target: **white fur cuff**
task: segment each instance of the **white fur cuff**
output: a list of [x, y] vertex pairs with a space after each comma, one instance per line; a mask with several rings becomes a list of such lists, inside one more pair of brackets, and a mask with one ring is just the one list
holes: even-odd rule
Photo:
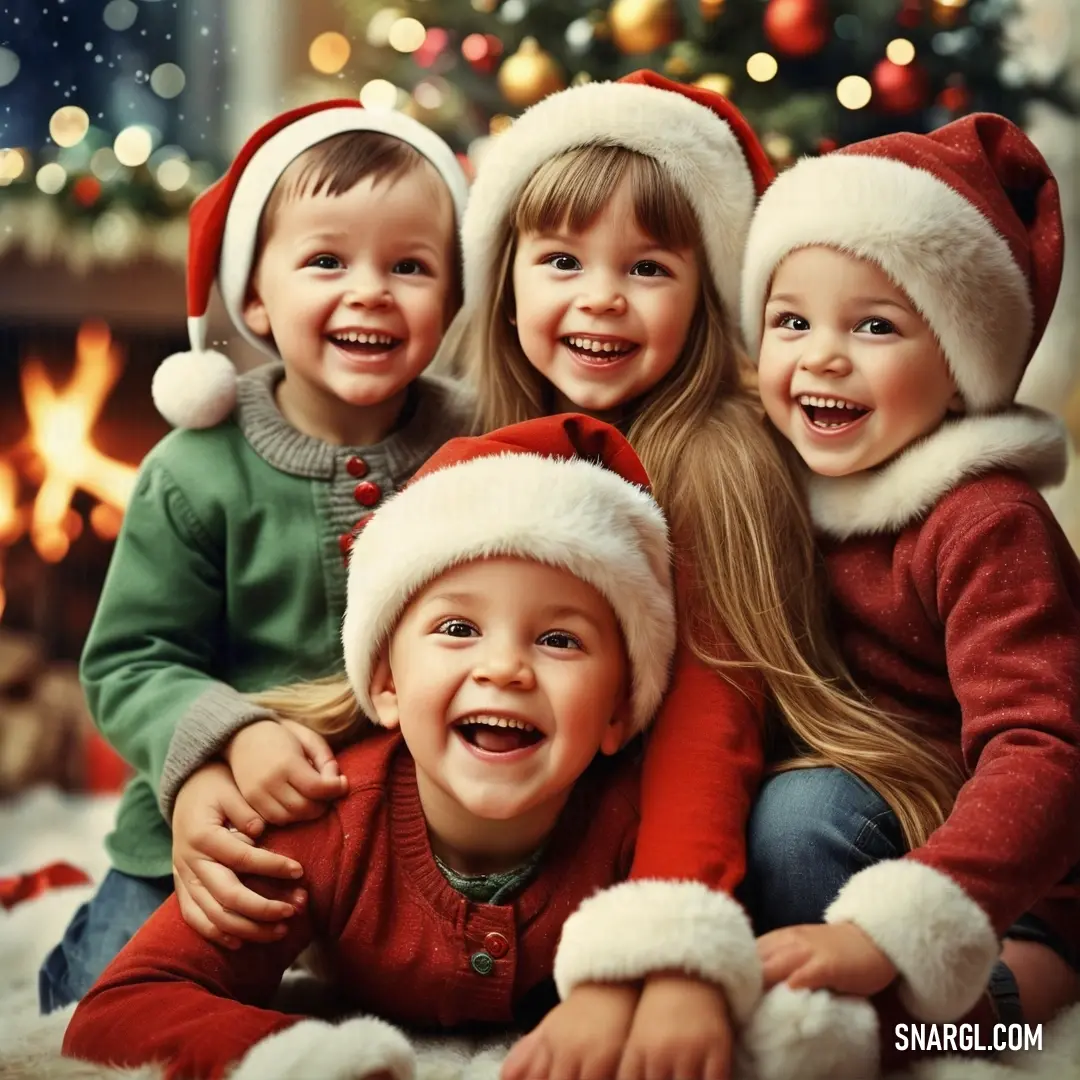
[[652, 973], [675, 970], [707, 980], [723, 987], [733, 1016], [742, 1024], [756, 1006], [762, 991], [762, 975], [751, 925], [742, 907], [728, 895], [694, 882], [645, 880], [621, 883], [588, 898], [564, 925], [555, 962], [555, 982], [561, 998], [565, 999], [576, 985], [587, 982], [620, 982], [638, 980]]
[[372, 1017], [360, 1017], [335, 1025], [317, 1020], [305, 1020], [267, 1037], [250, 1049], [234, 1072], [230, 1073], [229, 1080], [290, 1080], [302, 1076], [317, 1076], [322, 1080], [361, 1080], [377, 1072], [387, 1072], [397, 1080], [413, 1080], [415, 1072], [415, 1053], [405, 1036], [389, 1023]]
[[898, 969], [903, 981], [899, 989], [902, 1002], [917, 1018], [932, 1022], [954, 1021], [972, 1008], [987, 988], [989, 976], [1001, 946], [986, 914], [959, 885], [943, 873], [910, 858], [885, 861], [859, 872], [844, 886], [825, 914], [826, 923], [852, 922], [867, 933]]

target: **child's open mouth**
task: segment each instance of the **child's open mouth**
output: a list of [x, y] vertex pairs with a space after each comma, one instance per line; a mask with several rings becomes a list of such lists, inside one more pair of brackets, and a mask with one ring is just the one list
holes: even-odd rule
[[490, 754], [505, 754], [531, 747], [543, 740], [544, 736], [538, 729], [525, 721], [491, 714], [475, 714], [463, 718], [454, 724], [454, 728], [460, 737], [471, 746]]
[[326, 335], [328, 339], [342, 351], [359, 358], [384, 356], [402, 344], [403, 339], [381, 332], [347, 330]]
[[624, 359], [639, 349], [639, 343], [617, 337], [603, 336], [571, 335], [560, 339], [569, 351], [582, 362], [594, 366], [604, 366]]
[[824, 432], [833, 432], [848, 428], [870, 414], [872, 410], [859, 404], [844, 399], [803, 394], [798, 396], [798, 402], [805, 415], [814, 429]]

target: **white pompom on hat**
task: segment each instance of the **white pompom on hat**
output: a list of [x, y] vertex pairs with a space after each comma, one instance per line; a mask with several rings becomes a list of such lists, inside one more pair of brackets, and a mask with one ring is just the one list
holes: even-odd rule
[[259, 128], [242, 147], [226, 173], [195, 200], [190, 208], [186, 296], [190, 350], [167, 357], [156, 370], [151, 393], [158, 411], [175, 426], [190, 428], [212, 427], [229, 416], [235, 406], [237, 370], [225, 354], [207, 349], [207, 315], [212, 287], [216, 278], [226, 310], [239, 332], [257, 348], [279, 360], [271, 343], [250, 332], [243, 319], [243, 306], [253, 264], [261, 214], [279, 177], [300, 154], [332, 136], [354, 131], [381, 133], [400, 139], [425, 157], [445, 182], [453, 199], [456, 221], [462, 220], [468, 187], [466, 176], [453, 151], [440, 137], [419, 122], [395, 110], [366, 110], [357, 100], [341, 99], [313, 103], [282, 114]]
[[367, 518], [350, 551], [346, 609], [342, 634], [346, 672], [361, 708], [373, 720], [376, 716], [369, 692], [375, 662], [413, 596], [447, 570], [477, 559], [515, 556], [562, 568], [594, 587], [611, 605], [622, 631], [630, 668], [630, 708], [634, 731], [642, 731], [658, 708], [667, 685], [676, 641], [676, 621], [667, 525], [662, 511], [648, 491], [648, 476], [634, 450], [614, 427], [584, 415], [567, 414], [526, 421], [479, 436], [451, 439], [424, 464], [407, 486]]

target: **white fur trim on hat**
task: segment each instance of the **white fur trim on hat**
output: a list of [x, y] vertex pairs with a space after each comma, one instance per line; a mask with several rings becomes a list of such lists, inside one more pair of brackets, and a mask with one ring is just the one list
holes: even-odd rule
[[378, 1073], [387, 1073], [396, 1080], [413, 1080], [416, 1063], [413, 1048], [402, 1032], [383, 1020], [373, 1017], [358, 1017], [335, 1025], [315, 1019], [304, 1020], [264, 1038], [247, 1053], [235, 1070], [229, 1074], [229, 1080], [292, 1080], [304, 1076], [316, 1076], [323, 1080], [354, 1080]]
[[277, 181], [295, 158], [308, 149], [333, 136], [352, 131], [378, 132], [395, 137], [413, 147], [433, 165], [450, 190], [457, 220], [461, 220], [468, 194], [466, 178], [452, 150], [439, 136], [419, 122], [397, 111], [353, 108], [335, 108], [312, 113], [295, 121], [273, 135], [255, 152], [239, 180], [230, 203], [225, 225], [218, 277], [218, 284], [225, 307], [235, 326], [251, 344], [275, 358], [277, 354], [272, 345], [248, 329], [243, 318], [243, 309], [254, 257], [259, 223], [263, 210]]
[[986, 990], [989, 977], [1001, 947], [986, 913], [956, 882], [944, 874], [911, 857], [881, 862], [858, 872], [846, 883], [825, 913], [825, 923], [851, 922], [860, 927], [895, 965], [901, 975], [900, 1000], [919, 1019], [934, 1022], [952, 1021], [968, 1013]]
[[976, 411], [999, 407], [1012, 401], [1026, 363], [1034, 319], [1028, 280], [1003, 237], [973, 204], [932, 173], [889, 158], [838, 153], [803, 160], [778, 177], [762, 198], [751, 225], [743, 271], [742, 317], [744, 338], [754, 359], [760, 347], [764, 306], [773, 274], [785, 256], [798, 248], [820, 245], [833, 247], [875, 262], [910, 298], [938, 339], [964, 399]]
[[346, 671], [362, 709], [375, 720], [369, 689], [374, 660], [413, 595], [445, 571], [474, 559], [515, 555], [564, 568], [598, 590], [612, 606], [624, 635], [632, 676], [631, 706], [636, 731], [651, 719], [666, 688], [676, 638], [666, 526], [662, 512], [649, 494], [607, 469], [580, 458], [566, 459], [523, 453], [504, 453], [463, 461], [422, 476], [379, 508], [356, 538], [350, 557], [343, 639]]
[[813, 523], [824, 533], [842, 539], [861, 534], [897, 531], [926, 514], [944, 494], [965, 479], [997, 468], [1021, 471], [1036, 488], [1055, 486], [1064, 478], [1067, 461], [1067, 434], [1062, 420], [1034, 409], [1018, 407], [999, 414], [964, 417], [946, 423], [925, 438], [914, 443], [884, 466], [841, 477], [809, 476], [808, 497]]
[[740, 1080], [872, 1080], [879, 1075], [879, 1021], [874, 1007], [864, 998], [838, 996], [827, 990], [793, 989], [781, 982], [765, 993], [741, 1035], [737, 1051], [736, 1077]]
[[554, 979], [562, 1000], [580, 983], [636, 981], [654, 972], [677, 970], [722, 986], [734, 1019], [742, 1025], [750, 1016], [762, 994], [762, 972], [752, 928], [744, 910], [731, 896], [692, 881], [636, 880], [615, 885], [586, 900], [564, 924], [554, 966]]
[[639, 84], [600, 81], [553, 94], [525, 111], [507, 130], [493, 138], [476, 177], [462, 227], [466, 303], [471, 305], [493, 294], [507, 219], [530, 178], [544, 162], [569, 149], [590, 144], [625, 147], [657, 160], [690, 201], [698, 219], [708, 260], [722, 302], [734, 320], [738, 311], [739, 276], [743, 247], [756, 197], [752, 175], [741, 144], [729, 125], [709, 108], [671, 90]]

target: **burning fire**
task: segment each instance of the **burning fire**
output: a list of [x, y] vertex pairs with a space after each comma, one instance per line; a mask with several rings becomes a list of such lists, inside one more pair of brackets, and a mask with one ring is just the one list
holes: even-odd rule
[[[108, 458], [93, 445], [90, 434], [104, 404], [124, 365], [105, 323], [88, 321], [78, 330], [75, 369], [67, 385], [59, 389], [52, 385], [40, 360], [29, 357], [21, 368], [22, 394], [30, 432], [7, 458], [0, 458], [0, 615], [4, 606], [2, 579], [2, 551], [27, 531], [39, 557], [48, 562], [59, 562], [82, 530], [83, 520], [71, 505], [75, 491], [82, 490], [100, 500], [90, 514], [90, 525], [103, 540], [115, 538], [121, 518], [135, 483], [137, 467]], [[18, 506], [19, 463], [26, 478], [39, 485], [31, 507]]]
[[4, 550], [17, 539], [23, 530], [23, 517], [17, 506], [18, 476], [10, 462], [0, 458], [0, 615], [2, 615], [6, 602], [6, 596], [3, 586], [3, 568]]

